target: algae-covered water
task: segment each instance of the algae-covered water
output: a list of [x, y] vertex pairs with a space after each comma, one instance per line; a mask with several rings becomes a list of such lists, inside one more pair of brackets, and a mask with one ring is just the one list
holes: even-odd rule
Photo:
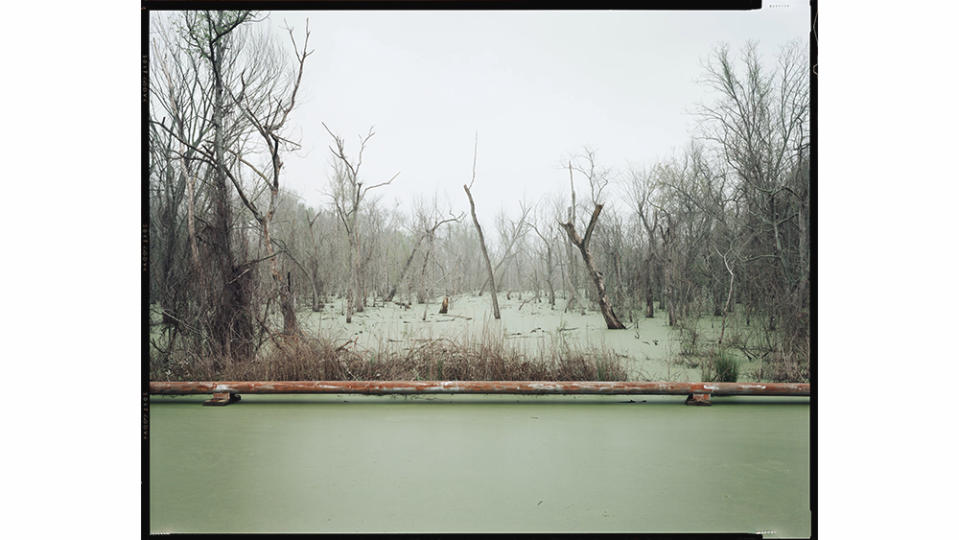
[[[654, 318], [644, 318], [641, 312], [618, 314], [629, 328], [625, 330], [609, 330], [599, 311], [562, 310], [567, 302], [559, 298], [553, 308], [544, 300], [536, 302], [529, 292], [522, 296], [514, 295], [509, 299], [500, 294], [501, 320], [493, 319], [489, 296], [459, 295], [453, 297], [448, 314], [438, 314], [439, 303], [414, 304], [408, 309], [393, 303], [379, 304], [354, 315], [352, 323], [346, 325], [340, 301], [329, 304], [323, 312], [299, 311], [297, 320], [308, 333], [345, 341], [355, 338], [358, 345], [369, 350], [382, 347], [403, 348], [421, 340], [446, 338], [460, 341], [482, 339], [486, 336], [504, 340], [510, 346], [522, 349], [532, 354], [560, 343], [584, 349], [605, 349], [614, 353], [623, 363], [631, 380], [663, 380], [694, 382], [703, 380], [702, 370], [676, 361], [680, 351], [680, 336], [678, 331], [667, 324], [664, 311], [656, 311]], [[705, 317], [697, 322], [703, 344], [708, 340], [714, 343], [719, 334], [720, 317]], [[741, 380], [748, 380], [747, 372], [759, 368], [742, 358], [740, 362]], [[729, 321], [730, 326], [739, 322], [734, 314]]]
[[809, 406], [806, 398], [715, 398], [713, 407], [684, 407], [681, 396], [453, 396], [405, 397], [244, 395], [242, 402], [225, 407], [202, 407], [204, 396], [152, 397], [150, 408], [150, 527], [152, 532], [589, 532], [689, 532], [712, 531], [762, 532], [767, 536], [810, 536]]
[[[297, 311], [298, 326], [308, 335], [325, 338], [372, 352], [389, 349], [400, 351], [420, 346], [424, 341], [446, 339], [461, 343], [491, 340], [535, 357], [541, 352], [549, 353], [565, 347], [591, 352], [604, 350], [620, 360], [629, 380], [697, 382], [705, 379], [700, 363], [706, 351], [715, 347], [721, 326], [722, 317], [706, 316], [685, 320], [684, 326], [697, 329], [696, 353], [684, 355], [684, 339], [679, 327], [669, 327], [664, 310], [656, 310], [654, 318], [645, 318], [642, 312], [620, 310], [619, 317], [628, 327], [624, 330], [609, 330], [600, 312], [592, 310], [564, 312], [566, 301], [557, 297], [556, 306], [550, 306], [545, 300], [535, 301], [528, 291], [521, 296], [515, 293], [510, 299], [500, 294], [501, 320], [493, 319], [489, 296], [459, 295], [452, 296], [448, 314], [439, 314], [439, 301], [405, 307], [394, 303], [377, 303], [354, 315], [351, 323], [347, 324], [343, 312], [345, 300], [336, 299], [319, 312], [303, 309]], [[725, 351], [737, 360], [740, 382], [759, 381], [760, 360], [747, 358], [734, 346]], [[733, 337], [755, 341], [758, 328], [745, 326], [738, 309], [728, 317], [725, 343], [729, 344]], [[156, 325], [150, 338], [164, 343], [161, 327]], [[159, 312], [154, 311], [155, 322], [159, 322]]]

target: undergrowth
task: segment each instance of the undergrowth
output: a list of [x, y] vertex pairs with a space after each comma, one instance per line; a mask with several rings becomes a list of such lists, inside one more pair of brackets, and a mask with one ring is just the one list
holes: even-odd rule
[[271, 347], [264, 348], [256, 357], [248, 361], [238, 361], [228, 358], [201, 357], [180, 351], [169, 355], [166, 363], [151, 362], [151, 380], [491, 380], [507, 381], [528, 380], [556, 380], [627, 381], [627, 371], [614, 353], [605, 349], [582, 349], [558, 340], [532, 354], [505, 344], [503, 340], [484, 334], [479, 340], [430, 339], [413, 341], [409, 346], [399, 348], [380, 346], [374, 350], [360, 348], [354, 340], [339, 344], [328, 339], [300, 335], [275, 337]]

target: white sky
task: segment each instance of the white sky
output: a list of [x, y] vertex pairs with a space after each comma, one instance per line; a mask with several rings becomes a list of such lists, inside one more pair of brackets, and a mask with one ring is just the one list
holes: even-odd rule
[[[808, 39], [809, 5], [792, 2], [791, 7], [742, 12], [542, 11], [504, 12], [474, 11], [434, 12], [273, 12], [268, 20], [289, 50], [283, 22], [292, 26], [300, 39], [309, 16], [313, 54], [308, 59], [301, 90], [303, 98], [291, 121], [304, 148], [287, 158], [283, 185], [297, 192], [311, 205], [328, 203], [330, 138], [320, 121], [347, 139], [347, 150], [357, 151], [359, 136], [375, 125], [376, 134], [365, 152], [363, 174], [368, 185], [401, 173], [394, 184], [376, 191], [387, 204], [397, 201], [406, 209], [416, 196], [431, 199], [436, 192], [441, 206], [462, 212], [469, 208], [461, 186], [470, 179], [474, 133], [479, 135], [477, 179], [473, 192], [482, 224], [489, 227], [502, 206], [514, 214], [522, 197], [534, 203], [544, 193], [568, 193], [568, 173], [560, 167], [566, 157], [588, 145], [596, 151], [600, 162], [622, 174], [630, 164], [647, 165], [682, 149], [688, 142], [696, 121], [691, 111], [708, 97], [702, 84], [703, 62], [721, 41], [736, 51], [748, 40], [758, 41], [765, 60], [773, 63], [780, 46], [794, 39]], [[587, 186], [579, 181], [577, 191], [585, 197]]]

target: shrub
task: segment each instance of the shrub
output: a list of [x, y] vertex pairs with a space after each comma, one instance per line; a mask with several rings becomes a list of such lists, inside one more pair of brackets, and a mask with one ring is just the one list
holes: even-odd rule
[[738, 363], [734, 357], [725, 353], [720, 353], [714, 360], [714, 370], [717, 382], [736, 382], [738, 378]]
[[327, 339], [302, 336], [276, 336], [269, 347], [265, 347], [256, 358], [248, 362], [235, 362], [225, 358], [217, 362], [197, 356], [181, 357], [174, 370], [151, 366], [151, 380], [471, 380], [571, 380], [614, 381], [627, 379], [627, 371], [613, 352], [605, 349], [581, 349], [554, 341], [552, 346], [533, 355], [505, 343], [503, 339], [486, 332], [478, 339], [435, 339], [415, 340], [404, 348], [392, 348], [382, 345], [376, 350], [366, 350], [356, 345], [355, 341], [338, 344]]
[[704, 381], [717, 382], [736, 382], [739, 377], [739, 367], [737, 359], [733, 356], [729, 350], [725, 349], [711, 350], [708, 359], [703, 365], [703, 377]]
[[808, 355], [796, 354], [788, 354], [778, 351], [772, 354], [768, 357], [763, 359], [760, 374], [762, 379], [774, 382], [808, 382], [810, 378], [810, 373]]
[[699, 347], [700, 335], [695, 320], [691, 323], [687, 322], [682, 322], [679, 327], [680, 333], [680, 355], [685, 356], [694, 356], [699, 354]]

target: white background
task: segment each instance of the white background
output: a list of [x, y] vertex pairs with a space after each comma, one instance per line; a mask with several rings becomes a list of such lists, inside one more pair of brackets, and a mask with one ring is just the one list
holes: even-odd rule
[[[957, 148], [955, 7], [929, 2], [907, 11], [900, 2], [845, 2], [825, 6], [820, 23], [819, 296], [819, 529], [821, 538], [953, 536], [956, 475], [956, 350], [957, 292], [956, 280]], [[129, 539], [140, 532], [139, 323], [140, 130], [139, 119], [139, 9], [115, 0], [108, 8], [86, 5], [30, 10], [22, 3], [6, 14], [3, 34], [2, 132], [3, 180], [2, 348], [0, 354], [0, 428], [3, 434], [3, 536], [13, 538], [97, 537]]]

